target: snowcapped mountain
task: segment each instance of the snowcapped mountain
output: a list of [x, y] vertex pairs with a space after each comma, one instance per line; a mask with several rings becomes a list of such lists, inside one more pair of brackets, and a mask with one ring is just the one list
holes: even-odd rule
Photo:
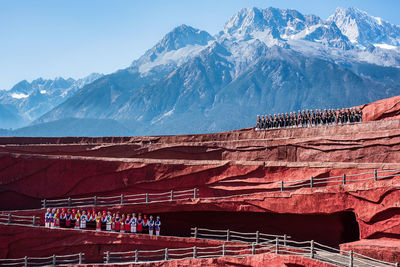
[[[134, 71], [138, 71], [143, 74], [149, 74], [154, 67], [163, 66], [164, 71], [169, 71], [197, 55], [209, 42], [215, 38], [205, 31], [202, 31], [186, 25], [182, 25], [175, 28], [151, 49], [149, 50], [137, 60], [132, 62], [130, 69]], [[160, 71], [159, 67], [156, 71]]]
[[346, 35], [352, 43], [358, 45], [366, 47], [372, 45], [389, 49], [394, 47], [392, 46], [400, 46], [400, 26], [391, 24], [385, 21], [380, 18], [371, 16], [367, 13], [356, 8], [351, 8], [345, 9], [341, 8], [337, 8], [334, 14], [329, 17], [328, 20], [333, 22], [337, 25], [344, 35]]
[[256, 8], [250, 8], [248, 9], [243, 9], [229, 20], [219, 35], [219, 39], [228, 39], [237, 41], [242, 40], [259, 39], [269, 46], [276, 45], [285, 47], [287, 40], [306, 40], [323, 44], [332, 47], [337, 47], [343, 49], [351, 49], [351, 44], [347, 37], [343, 35], [336, 25], [333, 23], [323, 21], [318, 17], [314, 15], [303, 15], [295, 10], [282, 10], [275, 8], [260, 9]]
[[[308, 108], [338, 108], [357, 105], [400, 94], [400, 50], [396, 41], [400, 36], [395, 26], [355, 9], [339, 9], [326, 21], [314, 15], [304, 15], [295, 10], [247, 8], [240, 11], [231, 18], [217, 35], [212, 36], [206, 32], [184, 25], [178, 26], [127, 68], [102, 77], [82, 87], [61, 103], [35, 121], [38, 124], [69, 118], [92, 119], [111, 119], [117, 121], [138, 135], [196, 133], [220, 131], [252, 126], [257, 114], [284, 112]], [[353, 35], [349, 25], [357, 25], [358, 35]], [[384, 36], [378, 37], [377, 28]], [[372, 27], [372, 22], [376, 22], [377, 27]], [[21, 89], [19, 94], [26, 94]]]
[[18, 117], [18, 120], [14, 120], [14, 125], [7, 125], [10, 127], [15, 127], [29, 124], [31, 122], [52, 109], [87, 84], [92, 82], [102, 76], [101, 74], [95, 73], [81, 79], [75, 80], [71, 78], [66, 79], [59, 77], [53, 80], [39, 78], [34, 80], [30, 83], [25, 80], [18, 83], [9, 90], [4, 90], [0, 91], [0, 104], [6, 105], [10, 107], [14, 110], [14, 115]]

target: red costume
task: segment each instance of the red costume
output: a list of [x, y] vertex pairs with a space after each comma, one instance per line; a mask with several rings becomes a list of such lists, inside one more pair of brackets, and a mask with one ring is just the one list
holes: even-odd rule
[[119, 232], [120, 231], [121, 221], [120, 223], [120, 218], [118, 215], [115, 219], [115, 231]]
[[68, 210], [66, 215], [66, 219], [65, 226], [68, 228], [72, 227], [71, 226], [71, 218], [72, 216], [69, 210]]
[[126, 220], [125, 221], [125, 232], [129, 233], [131, 230], [130, 220], [131, 220], [129, 216], [128, 216]]
[[143, 231], [143, 220], [139, 214], [139, 216], [137, 222], [137, 231], [138, 233], [142, 233]]

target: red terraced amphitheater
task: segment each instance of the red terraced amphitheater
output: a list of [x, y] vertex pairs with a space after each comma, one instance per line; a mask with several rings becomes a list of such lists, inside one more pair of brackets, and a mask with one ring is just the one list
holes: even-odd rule
[[[364, 122], [350, 125], [324, 126], [309, 128], [296, 128], [259, 131], [248, 129], [212, 134], [171, 136], [83, 138], [0, 138], [0, 208], [4, 216], [39, 216], [42, 226], [44, 211], [41, 201], [46, 199], [48, 204], [54, 199], [98, 198], [121, 195], [125, 196], [148, 193], [151, 199], [137, 203], [126, 201], [121, 205], [117, 202], [106, 208], [113, 211], [160, 214], [162, 219], [162, 237], [142, 235], [131, 237], [122, 234], [62, 229], [47, 229], [43, 227], [0, 223], [0, 258], [42, 257], [84, 252], [85, 263], [101, 265], [107, 251], [114, 252], [156, 250], [200, 247], [238, 246], [243, 244], [238, 242], [193, 238], [193, 227], [212, 229], [229, 229], [236, 232], [287, 235], [295, 242], [315, 241], [320, 244], [365, 255], [379, 260], [393, 263], [400, 262], [400, 103], [400, 97], [393, 97], [363, 106]], [[148, 266], [202, 265], [207, 266], [265, 266], [266, 261], [275, 266], [335, 266], [335, 260], [322, 262], [323, 252], [314, 257], [277, 252], [273, 243], [271, 252], [230, 258], [229, 253], [222, 257], [187, 259], [136, 263]], [[168, 199], [170, 190], [174, 192], [188, 190], [190, 197]], [[166, 197], [153, 202], [151, 196], [166, 192]], [[262, 251], [262, 247], [252, 248]], [[197, 194], [192, 196], [195, 187]]]

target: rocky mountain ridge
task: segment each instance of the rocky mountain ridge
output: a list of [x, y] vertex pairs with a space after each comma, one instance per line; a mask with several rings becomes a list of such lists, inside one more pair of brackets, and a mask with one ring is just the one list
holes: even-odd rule
[[[36, 124], [68, 118], [89, 119], [111, 119], [119, 122], [129, 129], [133, 135], [197, 133], [222, 131], [253, 126], [256, 114], [296, 111], [308, 108], [337, 108], [359, 105], [400, 94], [400, 49], [396, 40], [400, 39], [397, 26], [371, 16], [355, 8], [339, 9], [326, 21], [314, 15], [304, 15], [294, 10], [247, 8], [240, 11], [229, 20], [218, 34], [214, 36], [186, 25], [182, 25], [174, 29], [152, 48], [127, 68], [102, 77], [87, 85], [60, 104], [36, 120]], [[354, 35], [358, 28], [372, 31], [367, 35]], [[385, 34], [385, 38], [376, 39], [379, 34]]]

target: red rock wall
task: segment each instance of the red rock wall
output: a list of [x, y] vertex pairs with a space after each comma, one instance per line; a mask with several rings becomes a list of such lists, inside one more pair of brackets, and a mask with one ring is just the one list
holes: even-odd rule
[[[34, 257], [45, 257], [51, 254], [62, 255], [73, 254], [81, 252], [85, 253], [85, 263], [96, 263], [103, 262], [104, 251], [132, 251], [136, 249], [143, 250], [152, 250], [166, 248], [177, 248], [197, 246], [198, 247], [212, 247], [219, 246], [226, 242], [211, 240], [180, 238], [159, 236], [135, 235], [124, 234], [62, 229], [53, 230], [40, 227], [8, 226], [0, 223], [0, 258], [20, 258], [25, 256]], [[199, 266], [266, 266], [267, 262], [270, 266], [320, 266], [329, 267], [333, 265], [301, 257], [270, 254], [262, 254], [258, 255], [238, 258], [224, 257], [213, 259], [192, 259], [145, 263], [132, 264], [131, 266], [186, 266], [190, 265]], [[93, 265], [80, 265], [83, 266], [103, 266], [100, 264]], [[230, 244], [237, 245], [238, 243], [230, 242]], [[130, 266], [129, 264], [123, 265], [121, 266]]]
[[[196, 247], [213, 247], [222, 245], [223, 241], [188, 238], [182, 238], [162, 236], [159, 237], [139, 234], [134, 235], [128, 234], [113, 233], [90, 231], [88, 230], [84, 231], [72, 229], [50, 229], [42, 227], [34, 227], [0, 224], [0, 258], [20, 258], [25, 256], [32, 257], [46, 257], [54, 254], [61, 255], [75, 254], [81, 252], [85, 253], [86, 262], [103, 262], [104, 252], [108, 251], [112, 251], [116, 252], [121, 251], [148, 250], [152, 250], [168, 248]], [[238, 243], [231, 242], [234, 245]]]
[[[166, 267], [189, 266], [224, 266], [235, 267], [239, 266], [244, 267], [262, 267], [266, 266], [283, 267], [332, 267], [337, 266], [328, 263], [322, 262], [299, 256], [273, 255], [275, 254], [262, 254], [260, 255], [250, 256], [237, 258], [229, 257], [225, 257], [210, 259], [192, 259], [156, 262], [146, 263], [115, 265], [116, 266], [135, 266], [158, 267]], [[102, 265], [89, 265], [92, 266], [104, 266]]]
[[361, 240], [340, 245], [340, 250], [352, 251], [376, 259], [384, 261], [392, 262], [393, 263], [400, 262], [400, 239], [394, 239], [382, 238], [380, 239], [365, 239]]
[[[249, 129], [214, 134], [146, 137], [62, 138], [0, 138], [0, 209], [16, 209], [40, 207], [40, 199], [86, 196], [101, 196], [125, 193], [163, 192], [171, 190], [199, 188], [201, 200], [122, 207], [123, 210], [163, 214], [167, 219], [172, 214], [184, 221], [184, 212], [199, 212], [198, 222], [203, 224], [210, 212], [242, 212], [238, 219], [231, 217], [221, 223], [224, 227], [232, 219], [231, 228], [240, 228], [249, 213], [259, 213], [271, 222], [276, 214], [286, 214], [288, 218], [278, 217], [268, 231], [295, 219], [297, 215], [311, 216], [316, 222], [324, 216], [338, 216], [347, 212], [354, 213], [358, 224], [360, 238], [400, 238], [398, 178], [386, 181], [328, 187], [323, 183], [319, 189], [305, 189], [289, 192], [266, 193], [277, 187], [279, 181], [292, 181], [314, 177], [325, 177], [368, 172], [374, 169], [400, 169], [400, 120], [387, 120], [399, 117], [399, 96], [390, 99], [363, 106], [365, 123], [298, 129], [283, 129], [264, 131]], [[326, 232], [325, 241], [332, 244], [343, 241], [340, 236], [345, 229], [341, 221], [334, 219], [330, 229], [335, 229], [335, 233]], [[311, 239], [309, 223], [293, 223], [292, 227], [284, 230], [305, 239]], [[252, 194], [240, 197], [203, 199], [207, 197], [226, 196], [233, 194]], [[182, 227], [191, 227], [194, 221], [186, 221]], [[44, 211], [26, 211], [30, 214]]]

